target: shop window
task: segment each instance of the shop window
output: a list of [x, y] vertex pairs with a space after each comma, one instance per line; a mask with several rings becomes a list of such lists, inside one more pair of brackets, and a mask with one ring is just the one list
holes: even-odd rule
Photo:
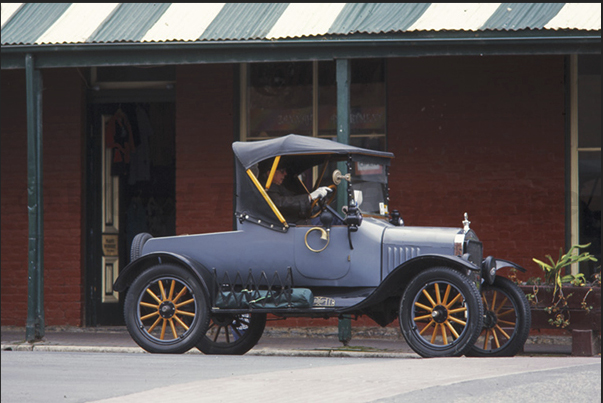
[[[246, 140], [273, 138], [292, 133], [309, 136], [335, 139], [337, 135], [337, 100], [336, 67], [335, 61], [308, 62], [260, 63], [243, 65], [242, 84], [242, 115], [241, 139]], [[350, 110], [350, 144], [378, 150], [386, 150], [386, 135], [385, 80], [384, 63], [382, 59], [351, 60]]]
[[253, 64], [249, 65], [249, 101], [248, 116], [249, 128], [248, 139], [258, 139], [273, 138], [292, 133], [303, 135], [312, 135], [313, 107], [312, 62], [303, 63], [287, 63]]

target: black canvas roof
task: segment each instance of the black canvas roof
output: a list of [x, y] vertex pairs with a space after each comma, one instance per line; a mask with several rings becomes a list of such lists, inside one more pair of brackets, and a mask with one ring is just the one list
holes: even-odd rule
[[331, 140], [292, 134], [273, 139], [259, 141], [245, 142], [234, 142], [232, 146], [235, 156], [241, 163], [246, 170], [261, 161], [278, 156], [293, 155], [322, 154], [331, 154], [346, 155], [351, 154], [390, 159], [395, 156], [391, 153], [361, 148], [336, 142]]

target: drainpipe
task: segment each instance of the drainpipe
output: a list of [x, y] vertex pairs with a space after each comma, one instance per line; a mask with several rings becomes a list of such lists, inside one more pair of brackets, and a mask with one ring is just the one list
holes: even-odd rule
[[26, 325], [26, 341], [31, 342], [42, 339], [44, 335], [43, 255], [43, 207], [42, 176], [43, 151], [42, 140], [42, 82], [41, 71], [34, 68], [34, 57], [30, 54], [26, 54], [25, 59], [27, 120], [27, 163], [28, 177], [27, 181], [28, 201], [29, 234], [28, 255], [28, 311]]
[[[337, 106], [337, 142], [345, 144], [350, 144], [350, 90], [351, 72], [349, 59], [336, 59]], [[340, 315], [338, 322], [338, 329], [339, 341], [347, 346], [351, 338], [351, 319], [349, 315]], [[348, 204], [348, 186], [346, 181], [342, 181], [338, 188], [337, 197], [337, 202], [338, 210], [343, 206]], [[346, 162], [338, 162], [338, 168], [344, 175], [348, 173]]]

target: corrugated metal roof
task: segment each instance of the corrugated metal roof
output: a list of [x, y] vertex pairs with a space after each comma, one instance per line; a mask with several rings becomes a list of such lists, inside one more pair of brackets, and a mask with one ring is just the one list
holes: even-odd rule
[[271, 28], [278, 20], [289, 4], [287, 3], [226, 3], [218, 14], [199, 38], [199, 40], [237, 40], [260, 39], [265, 38]]
[[37, 44], [143, 42], [253, 40], [272, 40], [330, 35], [370, 34], [427, 31], [513, 31], [538, 30], [576, 30], [601, 31], [601, 3], [186, 3], [2, 3], [2, 45]]

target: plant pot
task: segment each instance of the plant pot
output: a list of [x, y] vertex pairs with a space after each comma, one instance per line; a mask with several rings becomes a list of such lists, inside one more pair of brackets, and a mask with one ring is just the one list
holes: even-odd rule
[[[560, 310], [550, 313], [544, 309], [554, 306], [559, 299], [558, 295], [554, 295], [554, 285], [519, 285], [531, 302], [532, 330], [554, 330], [566, 332], [572, 335], [572, 351], [574, 355], [592, 355], [600, 353], [601, 319], [601, 287], [563, 285], [563, 293], [567, 305], [563, 306], [563, 301], [555, 306]], [[557, 323], [561, 326], [550, 323], [549, 320], [555, 320], [559, 314], [563, 315], [563, 320], [569, 323]], [[593, 307], [589, 311], [583, 308], [583, 301], [587, 307]], [[537, 291], [534, 298], [529, 297]]]

